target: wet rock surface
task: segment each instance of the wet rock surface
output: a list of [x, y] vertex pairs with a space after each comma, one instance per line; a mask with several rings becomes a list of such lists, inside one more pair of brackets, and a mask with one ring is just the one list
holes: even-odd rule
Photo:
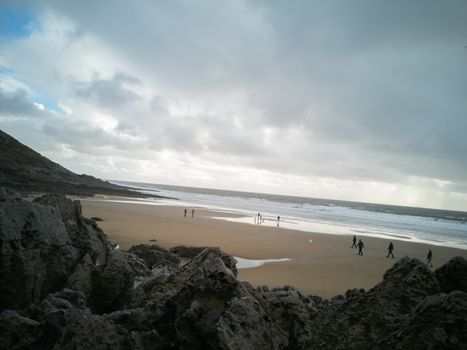
[[138, 245], [126, 252], [114, 248], [94, 221], [83, 218], [80, 205], [59, 195], [47, 195], [32, 202], [23, 201], [10, 191], [0, 190], [0, 349], [316, 349], [465, 349], [467, 345], [467, 295], [465, 291], [465, 259], [455, 258], [434, 273], [418, 260], [406, 257], [398, 261], [385, 273], [383, 281], [370, 290], [354, 289], [328, 300], [315, 296], [304, 296], [297, 289], [288, 286], [281, 288], [253, 287], [245, 282], [239, 282], [236, 277], [235, 259], [217, 248], [209, 247], [178, 247], [169, 251], [156, 245]]

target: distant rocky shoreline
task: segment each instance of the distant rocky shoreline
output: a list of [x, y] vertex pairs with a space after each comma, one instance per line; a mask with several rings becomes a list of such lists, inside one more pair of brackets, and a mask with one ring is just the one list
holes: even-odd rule
[[354, 289], [328, 300], [315, 296], [305, 296], [292, 287], [270, 289], [266, 287], [253, 288], [249, 283], [238, 281], [234, 258], [213, 247], [176, 247], [170, 250], [154, 245], [137, 245], [126, 251], [116, 250], [94, 220], [83, 218], [79, 201], [72, 201], [62, 195], [48, 194], [28, 203], [10, 190], [0, 189], [0, 349], [409, 349], [465, 349], [467, 345], [467, 261], [459, 256], [433, 272], [417, 259], [404, 257], [386, 272], [383, 281], [368, 291]]

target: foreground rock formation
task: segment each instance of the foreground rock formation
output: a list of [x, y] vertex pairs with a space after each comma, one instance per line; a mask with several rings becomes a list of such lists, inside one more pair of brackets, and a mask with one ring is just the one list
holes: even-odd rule
[[235, 259], [216, 248], [177, 247], [169, 251], [155, 245], [138, 245], [125, 252], [114, 248], [94, 221], [82, 217], [80, 204], [57, 195], [46, 195], [32, 202], [25, 202], [7, 190], [0, 190], [0, 349], [331, 349], [467, 349], [467, 291], [465, 281], [467, 262], [458, 256], [433, 273], [418, 260], [406, 257], [398, 261], [384, 276], [383, 281], [370, 290], [350, 290], [329, 300], [303, 295], [293, 287], [270, 289], [266, 287], [254, 288], [247, 283], [237, 281]]

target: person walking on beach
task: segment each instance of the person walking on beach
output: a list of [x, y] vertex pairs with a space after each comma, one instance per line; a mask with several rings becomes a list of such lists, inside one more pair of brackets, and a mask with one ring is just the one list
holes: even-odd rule
[[257, 225], [260, 225], [260, 219], [261, 215], [259, 212], [257, 215]]
[[279, 227], [280, 221], [280, 216], [277, 216], [277, 227]]
[[428, 250], [427, 259], [426, 266], [431, 268], [433, 266], [432, 263], [432, 253], [431, 249]]
[[194, 216], [195, 210], [193, 207], [191, 211], [192, 219]]
[[353, 243], [351, 247], [352, 248], [357, 248], [356, 241], [357, 239], [355, 234], [353, 237]]
[[184, 211], [184, 217], [186, 217], [187, 213], [187, 208], [185, 208]]
[[389, 255], [391, 255], [393, 259], [394, 257], [393, 253], [394, 247], [392, 242], [390, 242], [388, 248], [388, 252], [387, 257], [388, 259]]
[[359, 250], [358, 252], [358, 256], [359, 255], [363, 256], [363, 252], [362, 251], [364, 247], [364, 245], [361, 239], [359, 239], [359, 241], [357, 245]]

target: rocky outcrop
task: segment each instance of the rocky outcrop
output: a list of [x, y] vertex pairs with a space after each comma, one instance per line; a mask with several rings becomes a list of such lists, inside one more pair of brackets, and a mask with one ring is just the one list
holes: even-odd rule
[[454, 257], [447, 263], [436, 270], [435, 273], [436, 277], [439, 282], [442, 291], [446, 293], [457, 290], [462, 291], [467, 293], [467, 260], [462, 257]]
[[0, 202], [1, 223], [0, 228], [0, 308], [23, 309], [31, 303], [38, 303], [50, 293], [68, 287], [84, 293], [94, 311], [107, 312], [123, 307], [131, 300], [134, 281], [137, 276], [146, 276], [150, 274], [144, 263], [132, 254], [113, 249], [95, 222], [82, 217], [79, 201], [72, 201], [60, 195], [46, 195], [32, 202], [19, 200], [13, 196], [4, 195], [4, 200]]
[[65, 225], [67, 233], [73, 244], [80, 251], [81, 255], [89, 254], [91, 258], [97, 265], [105, 263], [109, 249], [107, 245], [107, 241], [103, 232], [98, 227], [94, 221], [83, 218], [80, 202], [71, 200], [62, 195], [56, 194], [47, 194], [32, 201], [46, 206], [55, 207], [59, 212], [62, 220]]
[[7, 349], [11, 350], [22, 349], [33, 349], [40, 339], [42, 334], [42, 324], [39, 322], [29, 318], [21, 316], [14, 310], [5, 310], [0, 313], [0, 349]]
[[80, 251], [73, 243], [57, 208], [12, 199], [8, 199], [0, 203], [0, 292], [0, 309], [7, 308], [22, 309], [32, 302], [36, 303], [43, 299], [50, 292], [64, 288], [69, 275], [73, 272], [80, 259]]
[[191, 258], [193, 258], [207, 248], [208, 247], [204, 247], [184, 246], [175, 246], [170, 249], [171, 252], [183, 258], [193, 259]]
[[138, 287], [136, 293], [137, 297], [136, 304], [144, 307], [156, 330], [162, 337], [176, 342], [176, 348], [211, 349], [225, 348], [240, 349], [279, 348], [287, 343], [285, 332], [274, 324], [261, 305], [250, 291], [255, 291], [238, 282], [233, 271], [224, 262], [225, 254], [217, 248], [205, 248], [202, 252], [181, 268], [168, 275], [160, 275], [149, 280]]
[[31, 203], [21, 200], [11, 192], [0, 190], [0, 306], [0, 349], [119, 349], [123, 350], [174, 349], [463, 349], [467, 343], [467, 295], [464, 288], [465, 260], [456, 257], [434, 273], [418, 260], [407, 257], [400, 260], [386, 272], [381, 283], [369, 290], [355, 289], [328, 300], [315, 296], [305, 296], [292, 287], [270, 289], [266, 287], [253, 288], [249, 283], [237, 281], [235, 259], [214, 247], [178, 247], [171, 252], [156, 245], [138, 245], [126, 252], [113, 248], [95, 222], [82, 217], [80, 205], [61, 196], [47, 195]]
[[419, 260], [406, 257], [399, 261], [384, 274], [383, 281], [367, 292], [360, 290], [350, 290], [343, 296], [336, 297], [318, 305], [317, 311], [313, 317], [313, 334], [311, 343], [315, 349], [357, 349], [368, 348], [368, 344], [374, 344], [388, 333], [400, 318], [410, 314], [426, 297], [440, 292], [439, 285], [433, 273]]
[[467, 349], [467, 294], [459, 291], [455, 291], [448, 294], [441, 293], [425, 298], [415, 309], [411, 314], [406, 317], [399, 320], [389, 336], [378, 343], [378, 349]]
[[39, 340], [35, 342], [33, 348], [56, 349], [128, 349], [130, 345], [130, 336], [127, 329], [119, 325], [108, 320], [100, 315], [92, 314], [86, 306], [86, 299], [84, 294], [68, 290], [63, 291], [52, 294], [45, 299], [30, 312], [31, 317], [40, 322], [42, 327], [40, 333]]
[[129, 250], [129, 252], [134, 254], [144, 261], [149, 268], [151, 268], [158, 263], [165, 263], [169, 262], [177, 265], [180, 263], [180, 259], [175, 255], [169, 251], [155, 244], [151, 245], [145, 244], [138, 244], [140, 245], [132, 246]]
[[307, 349], [312, 343], [313, 326], [312, 319], [316, 312], [316, 307], [314, 302], [309, 298], [304, 296], [294, 287], [287, 286], [283, 288], [275, 288], [271, 290], [266, 287], [262, 287], [258, 288], [259, 294], [265, 305], [267, 312], [276, 323], [284, 330], [288, 333], [288, 347], [291, 349]]
[[[198, 255], [206, 249], [216, 249], [213, 247], [203, 247], [181, 246], [177, 246], [170, 249], [170, 253], [171, 252], [177, 255], [182, 258], [186, 258], [191, 259]], [[237, 270], [236, 265], [237, 261], [231, 256], [221, 251], [220, 253], [220, 257], [223, 261], [226, 266], [233, 272], [236, 277], [237, 275]]]

